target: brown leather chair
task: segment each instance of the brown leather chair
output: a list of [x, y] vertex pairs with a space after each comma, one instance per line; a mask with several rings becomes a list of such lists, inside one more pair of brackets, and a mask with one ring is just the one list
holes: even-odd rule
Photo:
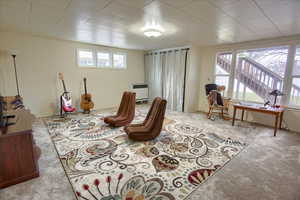
[[156, 97], [153, 102], [151, 107], [143, 123], [141, 124], [132, 124], [125, 127], [124, 129], [130, 139], [137, 141], [144, 141], [151, 140], [155, 138], [160, 134], [163, 124], [167, 101], [164, 99], [157, 97]]
[[135, 113], [136, 94], [132, 92], [124, 92], [122, 98], [117, 114], [113, 116], [109, 116], [104, 118], [104, 122], [110, 125], [110, 126], [117, 127], [124, 126], [130, 124], [134, 117]]

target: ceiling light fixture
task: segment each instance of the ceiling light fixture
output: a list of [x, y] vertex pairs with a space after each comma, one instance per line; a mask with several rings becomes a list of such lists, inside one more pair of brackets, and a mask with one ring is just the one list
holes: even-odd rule
[[160, 30], [152, 28], [150, 28], [145, 30], [144, 31], [144, 35], [148, 37], [158, 37], [162, 35], [162, 32]]
[[163, 31], [162, 27], [156, 22], [153, 20], [150, 22], [146, 23], [145, 27], [142, 29], [145, 36], [148, 37], [158, 37], [162, 35]]

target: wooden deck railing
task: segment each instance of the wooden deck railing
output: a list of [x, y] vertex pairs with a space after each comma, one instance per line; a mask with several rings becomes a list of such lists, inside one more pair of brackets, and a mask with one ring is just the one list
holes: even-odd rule
[[[243, 57], [238, 59], [237, 67], [236, 72], [236, 78], [242, 83], [257, 94], [259, 97], [265, 98], [271, 90], [277, 89], [282, 91], [283, 87], [283, 77], [275, 73], [267, 68], [263, 65], [259, 63], [248, 57]], [[230, 73], [231, 63], [231, 54], [222, 54], [217, 57], [217, 62], [219, 66], [229, 73]], [[293, 84], [291, 92], [291, 99], [300, 99], [300, 87]]]

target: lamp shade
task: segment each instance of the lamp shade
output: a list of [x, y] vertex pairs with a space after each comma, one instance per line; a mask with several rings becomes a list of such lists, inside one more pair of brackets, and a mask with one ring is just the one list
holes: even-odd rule
[[280, 91], [276, 89], [274, 90], [273, 91], [269, 93], [269, 95], [276, 96], [283, 96], [284, 94]]

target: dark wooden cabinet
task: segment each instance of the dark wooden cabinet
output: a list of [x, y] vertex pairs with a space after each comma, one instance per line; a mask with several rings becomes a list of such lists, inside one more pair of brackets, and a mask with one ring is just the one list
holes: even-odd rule
[[0, 188], [2, 188], [22, 182], [39, 176], [38, 162], [37, 161], [40, 155], [40, 150], [35, 144], [31, 130], [26, 130], [28, 131], [24, 131], [0, 135]]

